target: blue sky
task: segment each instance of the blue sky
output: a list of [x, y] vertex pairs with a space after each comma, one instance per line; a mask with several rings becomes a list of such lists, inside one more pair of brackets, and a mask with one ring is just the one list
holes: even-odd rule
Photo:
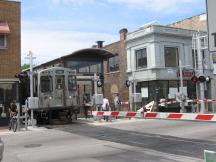
[[205, 0], [42, 0], [21, 0], [21, 4], [22, 44], [22, 64], [27, 62], [24, 58], [30, 49], [37, 58], [34, 63], [38, 65], [42, 63], [71, 53], [79, 49], [91, 47], [98, 40], [104, 40], [106, 45], [119, 40], [119, 35], [118, 33], [121, 28], [127, 28], [130, 33], [145, 24], [152, 21], [157, 21], [163, 25], [182, 20], [205, 12]]

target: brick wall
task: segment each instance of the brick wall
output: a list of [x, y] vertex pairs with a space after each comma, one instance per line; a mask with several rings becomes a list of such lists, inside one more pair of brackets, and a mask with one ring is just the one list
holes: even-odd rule
[[[194, 16], [190, 18], [185, 19], [181, 21], [170, 24], [168, 26], [180, 28], [186, 29], [193, 30], [207, 31], [207, 18], [205, 13], [203, 14], [199, 14], [201, 15]], [[212, 53], [213, 59], [214, 64], [216, 61], [216, 53]]]
[[8, 23], [10, 29], [10, 33], [7, 34], [7, 48], [5, 49], [0, 49], [0, 79], [9, 79], [13, 78], [16, 73], [20, 72], [21, 64], [21, 49], [20, 40], [21, 36], [20, 31], [20, 2], [15, 2], [11, 1], [1, 0], [0, 3], [0, 21], [3, 21]]
[[[118, 54], [119, 56], [119, 71], [115, 72], [108, 72], [108, 61], [105, 61], [104, 64], [104, 74], [105, 78], [104, 93], [109, 100], [112, 108], [113, 108], [113, 102], [115, 94], [113, 93], [118, 92], [120, 96], [122, 102], [125, 102], [129, 100], [129, 91], [127, 87], [125, 85], [125, 81], [128, 79], [126, 71], [127, 69], [127, 57], [125, 39], [126, 39], [127, 29], [123, 29], [121, 30], [120, 31], [120, 41], [110, 44], [104, 47], [106, 50], [114, 54]], [[127, 105], [122, 105], [120, 110], [124, 110], [128, 109]]]
[[187, 29], [192, 30], [208, 31], [207, 30], [207, 21], [206, 14], [199, 14], [201, 15], [194, 16], [190, 18], [185, 19], [181, 21], [170, 24], [168, 26], [179, 28]]

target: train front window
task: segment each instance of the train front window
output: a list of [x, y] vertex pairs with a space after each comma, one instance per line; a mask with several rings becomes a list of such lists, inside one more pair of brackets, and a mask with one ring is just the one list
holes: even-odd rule
[[76, 90], [76, 77], [74, 76], [68, 76], [68, 87], [69, 91]]
[[53, 88], [52, 90], [52, 77], [50, 76], [41, 76], [41, 92], [52, 92]]
[[57, 78], [56, 82], [57, 80], [56, 89], [62, 89], [63, 87], [63, 83], [61, 82], [63, 82], [62, 78]]

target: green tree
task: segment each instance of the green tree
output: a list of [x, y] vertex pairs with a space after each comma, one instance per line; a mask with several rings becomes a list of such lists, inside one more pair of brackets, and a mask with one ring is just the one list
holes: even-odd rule
[[24, 65], [23, 64], [21, 68], [22, 70], [30, 68], [30, 64], [25, 64]]

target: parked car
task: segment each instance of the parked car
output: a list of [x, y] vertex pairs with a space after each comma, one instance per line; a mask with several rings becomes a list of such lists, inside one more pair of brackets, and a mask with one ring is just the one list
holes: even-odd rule
[[4, 144], [3, 142], [0, 137], [0, 160], [1, 162], [3, 158]]

